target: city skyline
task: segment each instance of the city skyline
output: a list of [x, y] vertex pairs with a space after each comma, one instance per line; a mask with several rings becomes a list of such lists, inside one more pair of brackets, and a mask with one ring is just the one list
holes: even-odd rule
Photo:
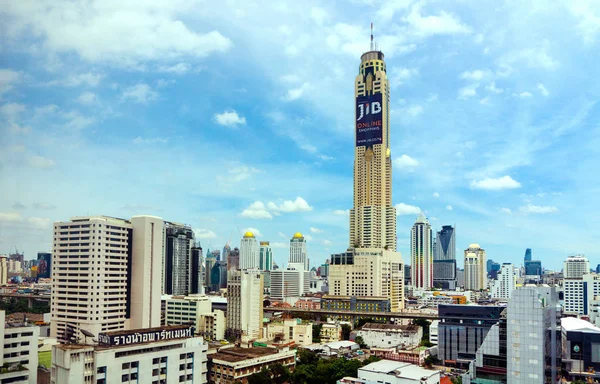
[[[282, 268], [287, 260], [289, 240], [296, 231], [305, 234], [310, 262], [315, 266], [348, 246], [348, 210], [352, 205], [353, 90], [348, 81], [356, 76], [359, 55], [369, 49], [369, 22], [375, 21], [375, 39], [385, 53], [391, 91], [391, 148], [393, 168], [393, 204], [397, 211], [397, 247], [406, 262], [410, 254], [410, 228], [421, 210], [436, 231], [450, 222], [461, 228], [455, 240], [458, 255], [472, 243], [480, 244], [490, 259], [522, 265], [524, 249], [531, 247], [546, 268], [558, 270], [568, 255], [585, 254], [595, 265], [593, 226], [569, 227], [574, 220], [593, 223], [599, 212], [594, 195], [600, 183], [587, 175], [598, 161], [595, 148], [600, 135], [592, 124], [597, 118], [594, 56], [597, 51], [597, 31], [586, 22], [587, 13], [566, 3], [542, 11], [534, 5], [496, 9], [492, 18], [486, 5], [356, 4], [343, 11], [327, 3], [283, 4], [273, 9], [244, 8], [203, 10], [190, 4], [142, 4], [90, 11], [77, 4], [51, 4], [44, 11], [27, 8], [25, 1], [6, 6], [5, 60], [0, 70], [0, 186], [0, 253], [8, 253], [16, 247], [30, 259], [51, 248], [52, 222], [90, 214], [123, 217], [144, 214], [166, 217], [192, 225], [204, 249], [220, 249], [229, 241], [237, 246], [245, 230], [254, 231], [258, 241], [270, 241], [275, 261]], [[106, 22], [106, 11], [124, 16], [101, 37], [94, 34], [93, 26]], [[144, 37], [138, 46], [119, 39], [120, 34]], [[68, 7], [79, 15], [75, 20], [65, 16]], [[589, 154], [575, 161], [572, 156], [575, 151]], [[29, 20], [37, 23], [31, 36]], [[23, 50], [23, 41], [36, 49]], [[160, 25], [165, 36], [156, 36]]]

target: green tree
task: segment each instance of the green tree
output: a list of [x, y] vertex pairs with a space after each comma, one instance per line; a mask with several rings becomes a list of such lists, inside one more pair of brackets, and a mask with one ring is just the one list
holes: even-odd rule
[[346, 324], [342, 324], [341, 329], [342, 327], [342, 340], [349, 340], [350, 334], [352, 329], [351, 329], [350, 325]]
[[259, 372], [257, 372], [253, 374], [248, 377], [248, 384], [270, 384], [274, 383], [267, 368], [263, 366], [263, 369]]
[[312, 329], [312, 336], [313, 342], [317, 343], [320, 342], [320, 335], [322, 327], [322, 324], [313, 324]]
[[276, 384], [282, 384], [288, 381], [290, 374], [288, 367], [284, 366], [280, 363], [275, 363], [277, 364], [274, 364], [269, 367], [269, 371], [272, 378], [272, 382]]
[[368, 348], [368, 347], [365, 343], [363, 338], [361, 337], [363, 336], [356, 336], [355, 341], [358, 345], [359, 343], [360, 348]]
[[462, 377], [459, 376], [451, 378], [451, 380], [452, 384], [462, 384]]
[[376, 356], [372, 355], [368, 357], [370, 358], [365, 359], [362, 363], [362, 366], [365, 366], [374, 362], [376, 362], [381, 360], [382, 359]]

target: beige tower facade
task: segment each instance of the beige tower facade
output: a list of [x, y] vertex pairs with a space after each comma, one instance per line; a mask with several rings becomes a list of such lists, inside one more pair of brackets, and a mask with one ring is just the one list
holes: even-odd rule
[[392, 204], [392, 166], [390, 146], [389, 111], [390, 92], [383, 52], [371, 50], [362, 55], [359, 71], [355, 81], [355, 99], [356, 103], [355, 120], [354, 205], [350, 212], [350, 247], [359, 248], [385, 248], [392, 251], [396, 251], [396, 211]]
[[487, 289], [487, 279], [486, 256], [485, 250], [480, 247], [479, 244], [471, 244], [464, 252], [464, 289], [476, 291], [484, 289]]

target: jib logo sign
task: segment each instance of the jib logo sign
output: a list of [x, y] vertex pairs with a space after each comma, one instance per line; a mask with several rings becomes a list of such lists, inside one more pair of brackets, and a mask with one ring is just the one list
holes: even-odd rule
[[381, 113], [381, 103], [377, 101], [375, 101], [371, 103], [366, 103], [358, 104], [359, 113], [359, 117], [357, 118], [357, 122], [358, 121], [362, 120], [365, 115], [368, 115], [373, 114], [373, 115]]
[[356, 102], [356, 146], [370, 146], [382, 143], [382, 131], [383, 127], [382, 108], [382, 94], [375, 94], [373, 95], [357, 97]]

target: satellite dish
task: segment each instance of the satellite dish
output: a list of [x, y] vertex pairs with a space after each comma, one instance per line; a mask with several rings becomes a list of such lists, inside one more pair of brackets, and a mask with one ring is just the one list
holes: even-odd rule
[[91, 337], [94, 338], [95, 336], [95, 335], [91, 333], [91, 332], [84, 329], [81, 329], [81, 333], [85, 336], [87, 337]]

